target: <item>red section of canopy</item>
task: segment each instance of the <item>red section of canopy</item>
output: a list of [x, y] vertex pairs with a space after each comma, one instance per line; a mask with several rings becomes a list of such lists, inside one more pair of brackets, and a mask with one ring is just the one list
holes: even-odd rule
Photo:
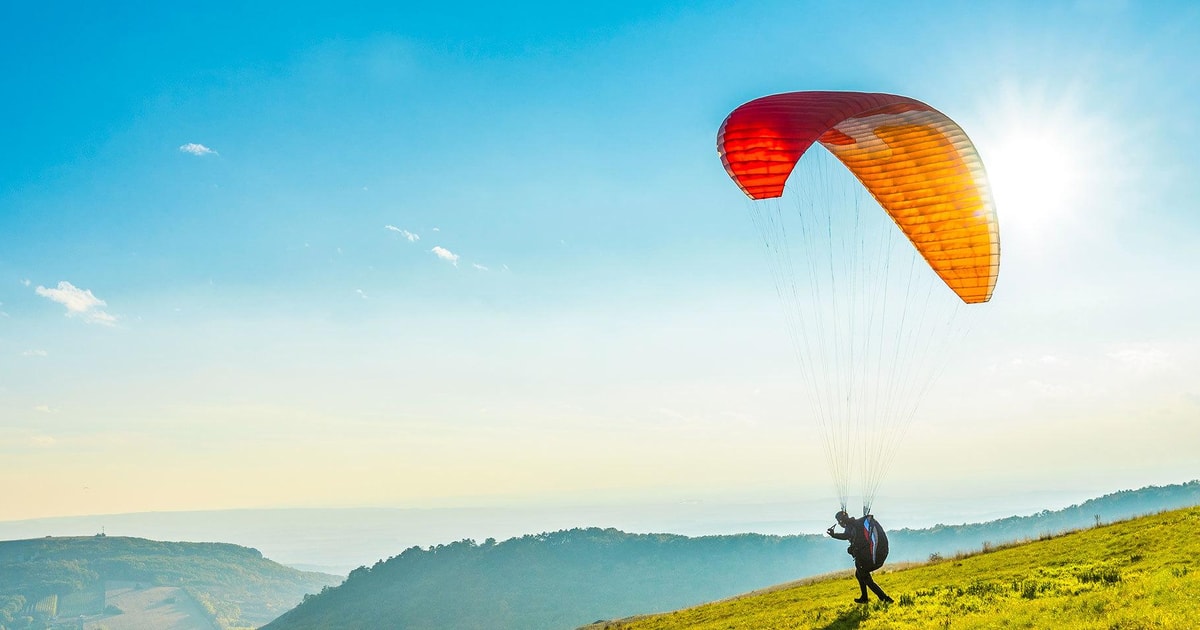
[[928, 105], [907, 97], [879, 93], [830, 92], [814, 91], [778, 94], [760, 98], [741, 105], [728, 116], [722, 125], [718, 137], [718, 150], [728, 174], [751, 199], [762, 199], [782, 196], [785, 183], [801, 156], [812, 144], [828, 133], [833, 134], [823, 140], [831, 144], [842, 144], [847, 139], [834, 126], [851, 117], [912, 111], [933, 111]]

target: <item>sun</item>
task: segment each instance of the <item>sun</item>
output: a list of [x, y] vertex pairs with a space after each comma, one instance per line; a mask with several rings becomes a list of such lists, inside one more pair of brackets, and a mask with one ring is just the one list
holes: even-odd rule
[[1047, 90], [1027, 86], [1023, 89], [1010, 84], [982, 98], [979, 123], [970, 132], [985, 168], [1002, 234], [1030, 244], [1044, 245], [1069, 237], [1072, 228], [1089, 219], [1086, 209], [1109, 201], [1098, 197], [1100, 190], [1112, 190], [1112, 183], [1122, 176], [1112, 160], [1122, 152], [1113, 144], [1118, 135], [1109, 123], [1068, 90]]
[[1013, 229], [1038, 235], [1069, 219], [1077, 204], [1082, 178], [1081, 160], [1070, 139], [1058, 130], [1014, 125], [993, 145], [981, 151], [1002, 229]]

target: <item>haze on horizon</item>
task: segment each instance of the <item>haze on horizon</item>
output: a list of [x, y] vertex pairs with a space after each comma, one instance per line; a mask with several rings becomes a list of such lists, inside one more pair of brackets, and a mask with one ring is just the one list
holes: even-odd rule
[[870, 4], [853, 13], [817, 2], [625, 2], [585, 8], [533, 3], [423, 7], [378, 3], [333, 9], [310, 2], [281, 6], [37, 3], [0, 6], [0, 57], [6, 84], [0, 164], [0, 481], [20, 498], [0, 505], [0, 520], [130, 512], [287, 507], [537, 506], [698, 501], [741, 503], [811, 500], [832, 495], [816, 428], [807, 421], [780, 308], [741, 194], [724, 173], [713, 146], [717, 127], [731, 108], [763, 94], [810, 89], [877, 91], [915, 96], [951, 116], [973, 137], [994, 182], [1004, 254], [998, 287], [914, 422], [880, 495], [963, 502], [1038, 491], [1096, 496], [1113, 490], [1194, 480], [1200, 435], [1200, 281], [1200, 197], [1197, 193], [1200, 7], [1187, 2], [1096, 2]]

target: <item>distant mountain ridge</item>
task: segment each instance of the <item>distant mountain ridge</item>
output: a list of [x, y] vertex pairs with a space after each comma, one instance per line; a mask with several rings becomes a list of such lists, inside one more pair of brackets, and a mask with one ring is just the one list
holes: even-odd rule
[[1029, 516], [1014, 516], [982, 523], [955, 525], [936, 525], [930, 528], [916, 529], [898, 529], [889, 533], [890, 540], [897, 541], [896, 548], [911, 547], [915, 552], [902, 554], [903, 559], [914, 560], [924, 558], [917, 551], [944, 554], [976, 549], [986, 542], [1002, 543], [1072, 530], [1167, 510], [1200, 505], [1200, 479], [1185, 483], [1165, 486], [1150, 486], [1135, 490], [1124, 490], [1109, 494], [1058, 510], [1045, 510]]
[[[374, 566], [355, 569], [341, 586], [324, 590], [269, 624], [263, 630], [303, 630], [375, 628], [546, 629], [579, 627], [592, 621], [687, 607], [814, 575], [849, 567], [844, 545], [819, 535], [772, 536], [749, 534], [692, 538], [668, 534], [627, 534], [614, 529], [587, 528], [524, 536], [498, 543], [490, 539], [481, 544], [468, 540], [426, 548], [414, 547]], [[988, 543], [1001, 544], [1161, 511], [1200, 504], [1200, 480], [1182, 484], [1114, 493], [1060, 510], [981, 523], [892, 531], [892, 562], [924, 560], [934, 554], [949, 555]]]
[[210, 622], [207, 627], [230, 628], [262, 625], [299, 602], [304, 595], [338, 582], [338, 576], [298, 571], [263, 558], [257, 550], [224, 543], [184, 543], [99, 535], [88, 537], [56, 537], [0, 542], [0, 629], [42, 628], [54, 617], [74, 617], [121, 613], [105, 601], [106, 586], [127, 582], [133, 589], [161, 586], [178, 587], [198, 604]]

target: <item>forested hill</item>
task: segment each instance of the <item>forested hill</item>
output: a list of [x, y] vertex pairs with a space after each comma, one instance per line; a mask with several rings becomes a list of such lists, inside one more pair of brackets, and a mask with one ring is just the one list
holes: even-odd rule
[[[267, 626], [264, 630], [362, 629], [388, 627], [415, 629], [555, 629], [579, 627], [592, 621], [687, 607], [850, 566], [844, 543], [813, 535], [771, 536], [752, 534], [692, 538], [665, 534], [628, 534], [612, 529], [591, 528], [524, 536], [498, 543], [466, 541], [424, 549], [413, 547], [390, 559], [353, 571], [341, 586], [324, 590]], [[935, 553], [946, 556], [988, 543], [996, 545], [1159, 511], [1200, 504], [1200, 481], [1117, 493], [1062, 510], [971, 525], [939, 526], [926, 530], [897, 530], [891, 534], [893, 562], [925, 560]]]
[[424, 549], [414, 547], [387, 561], [351, 572], [343, 585], [322, 592], [267, 626], [265, 630], [379, 628], [534, 629], [571, 628], [599, 618], [695, 604], [718, 594], [740, 593], [747, 584], [771, 584], [796, 575], [798, 568], [812, 563], [832, 568], [823, 550], [807, 538], [748, 535], [695, 538], [664, 534], [634, 535], [611, 529], [590, 528], [523, 536], [498, 543], [465, 541]]
[[164, 586], [181, 587], [186, 594], [195, 599], [218, 628], [260, 626], [298, 603], [305, 594], [318, 592], [322, 587], [339, 582], [338, 576], [298, 571], [263, 558], [257, 550], [229, 544], [209, 543], [161, 542], [143, 539], [100, 535], [91, 537], [58, 537], [0, 542], [0, 628], [45, 628], [48, 618], [103, 614], [105, 607], [105, 584], [129, 583], [141, 588]]

